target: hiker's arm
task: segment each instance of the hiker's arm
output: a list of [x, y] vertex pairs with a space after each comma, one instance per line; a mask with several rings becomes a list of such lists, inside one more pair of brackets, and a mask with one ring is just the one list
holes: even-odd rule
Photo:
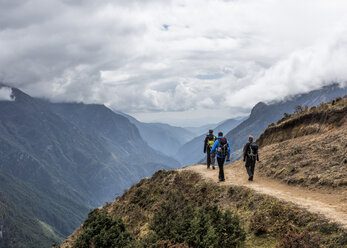
[[229, 141], [227, 142], [228, 144], [228, 157], [230, 160], [231, 153], [231, 149]]
[[219, 140], [216, 140], [212, 148], [210, 153], [214, 153], [216, 148], [219, 144]]
[[206, 136], [204, 143], [204, 148], [203, 152], [206, 153], [207, 143], [207, 138]]
[[227, 142], [228, 148], [228, 152], [227, 156], [226, 161], [230, 161], [231, 151], [230, 144], [228, 140]]
[[257, 152], [257, 161], [259, 161], [259, 152]]
[[243, 149], [243, 161], [245, 161], [247, 152], [247, 144], [246, 144]]

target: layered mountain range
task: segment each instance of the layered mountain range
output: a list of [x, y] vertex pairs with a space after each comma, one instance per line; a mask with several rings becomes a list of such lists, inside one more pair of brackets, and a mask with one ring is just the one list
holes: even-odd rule
[[195, 137], [195, 133], [185, 128], [173, 126], [167, 124], [161, 123], [147, 123], [141, 122], [129, 115], [117, 111], [115, 112], [124, 116], [132, 123], [137, 127], [139, 131], [142, 138], [147, 142], [149, 146], [158, 151], [159, 151], [168, 156], [175, 156], [176, 153], [181, 146], [190, 140]]
[[[37, 244], [41, 244], [42, 240], [53, 242], [56, 238], [68, 235], [81, 221], [91, 207], [95, 207], [111, 200], [139, 179], [150, 175], [157, 170], [179, 167], [179, 163], [173, 159], [162, 154], [149, 147], [140, 135], [138, 129], [126, 118], [113, 112], [109, 109], [102, 105], [70, 104], [51, 103], [38, 99], [33, 98], [17, 89], [13, 88], [12, 93], [14, 101], [0, 101], [0, 176], [7, 178], [6, 183], [2, 180], [0, 193], [5, 206], [13, 206], [20, 211], [33, 222], [43, 223], [54, 235], [42, 232], [35, 236]], [[15, 229], [16, 218], [10, 215], [4, 214], [0, 218], [9, 242], [23, 243], [27, 237], [24, 230], [8, 231], [8, 227]], [[16, 234], [12, 237], [9, 233]]]

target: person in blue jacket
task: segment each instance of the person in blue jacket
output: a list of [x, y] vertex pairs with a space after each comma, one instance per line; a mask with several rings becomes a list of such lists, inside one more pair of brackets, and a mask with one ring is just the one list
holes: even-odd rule
[[216, 155], [219, 168], [219, 181], [225, 181], [224, 172], [223, 166], [224, 166], [225, 159], [228, 161], [230, 161], [230, 145], [226, 138], [224, 137], [222, 132], [219, 132], [218, 135], [217, 139], [214, 144], [211, 150], [211, 154], [212, 153], [216, 152]]

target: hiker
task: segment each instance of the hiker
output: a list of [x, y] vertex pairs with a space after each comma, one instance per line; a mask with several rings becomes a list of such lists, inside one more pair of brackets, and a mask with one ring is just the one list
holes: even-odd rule
[[219, 181], [225, 181], [223, 165], [224, 166], [225, 159], [227, 160], [225, 161], [230, 161], [230, 145], [226, 138], [224, 137], [222, 132], [218, 132], [218, 137], [213, 146], [211, 152], [212, 153], [216, 152], [217, 160], [219, 168]]
[[253, 181], [255, 167], [256, 161], [259, 161], [258, 149], [258, 145], [254, 142], [253, 141], [253, 136], [248, 136], [249, 142], [244, 146], [243, 151], [243, 161], [246, 161], [245, 165], [247, 172], [249, 176], [248, 180], [251, 181]]
[[214, 144], [216, 139], [217, 139], [215, 135], [213, 135], [213, 130], [210, 129], [208, 134], [206, 136], [204, 143], [204, 153], [207, 153], [207, 169], [209, 169], [211, 164], [212, 164], [212, 168], [215, 169], [214, 162], [215, 164], [215, 154], [210, 152]]

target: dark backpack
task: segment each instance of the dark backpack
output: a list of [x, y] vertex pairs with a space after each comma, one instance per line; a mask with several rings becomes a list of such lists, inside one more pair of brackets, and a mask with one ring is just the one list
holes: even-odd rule
[[228, 146], [227, 139], [223, 137], [219, 139], [219, 145], [217, 149], [217, 153], [219, 156], [223, 156], [224, 157], [228, 155], [229, 146], [228, 148]]
[[258, 145], [255, 143], [253, 142], [249, 144], [248, 155], [247, 153], [248, 157], [249, 157], [253, 159], [255, 159], [257, 157], [258, 151]]

